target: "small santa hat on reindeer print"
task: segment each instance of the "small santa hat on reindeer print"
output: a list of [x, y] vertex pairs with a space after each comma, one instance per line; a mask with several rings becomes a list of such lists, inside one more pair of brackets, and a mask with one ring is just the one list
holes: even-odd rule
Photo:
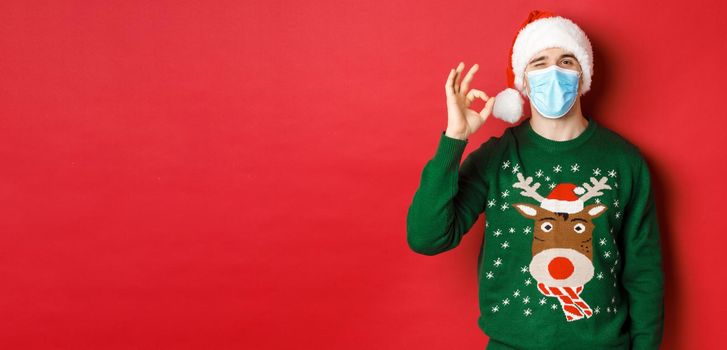
[[559, 47], [573, 54], [580, 64], [583, 72], [583, 83], [581, 89], [581, 96], [590, 90], [593, 71], [593, 55], [591, 43], [586, 35], [575, 23], [570, 20], [547, 11], [534, 10], [529, 13], [527, 20], [521, 24], [520, 28], [509, 50], [508, 62], [509, 66], [506, 70], [508, 88], [504, 89], [496, 95], [492, 113], [495, 117], [510, 123], [518, 122], [523, 113], [524, 100], [521, 93], [527, 97], [527, 93], [524, 89], [524, 73], [529, 60], [540, 51], [548, 48]]
[[574, 184], [570, 183], [561, 183], [556, 185], [550, 193], [540, 204], [541, 208], [549, 210], [552, 212], [575, 213], [582, 211], [584, 207], [584, 202], [578, 197], [585, 193], [585, 189]]

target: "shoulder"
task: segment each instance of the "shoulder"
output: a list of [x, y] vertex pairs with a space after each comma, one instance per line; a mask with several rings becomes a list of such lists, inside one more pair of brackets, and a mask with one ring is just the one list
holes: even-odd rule
[[511, 128], [507, 128], [501, 136], [491, 135], [485, 138], [469, 153], [464, 161], [468, 165], [475, 165], [481, 172], [488, 168], [489, 164], [497, 163], [500, 158], [503, 157], [503, 148], [508, 142], [508, 136]]
[[638, 146], [620, 133], [609, 128], [599, 123], [598, 131], [595, 136], [595, 142], [605, 150], [624, 159], [629, 161], [634, 165], [639, 166], [645, 162], [643, 154]]
[[521, 123], [517, 125], [513, 125], [508, 127], [503, 130], [502, 134], [498, 136], [494, 135], [491, 136], [482, 144], [491, 147], [496, 147], [499, 145], [505, 145], [510, 143], [515, 140], [515, 136], [519, 129], [523, 127]]
[[608, 150], [608, 154], [614, 156], [615, 168], [619, 169], [620, 180], [625, 190], [629, 192], [628, 201], [635, 196], [634, 191], [650, 191], [651, 183], [651, 179], [650, 168], [640, 148], [635, 144], [616, 131], [607, 128], [599, 124], [599, 133], [600, 143], [598, 146]]
[[513, 143], [519, 124], [510, 126], [503, 130], [500, 135], [491, 135], [482, 141], [471, 154], [473, 157], [486, 157], [488, 161], [489, 159], [501, 157], [505, 152]]
[[494, 155], [492, 154], [496, 152], [496, 148], [500, 138], [501, 137], [491, 136], [485, 140], [478, 145], [466, 158], [472, 158], [480, 164], [484, 164]]

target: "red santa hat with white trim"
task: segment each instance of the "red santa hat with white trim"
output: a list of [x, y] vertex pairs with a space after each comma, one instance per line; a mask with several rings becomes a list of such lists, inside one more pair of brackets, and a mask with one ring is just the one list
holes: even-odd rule
[[558, 183], [553, 189], [549, 195], [540, 203], [540, 207], [548, 210], [552, 212], [575, 213], [582, 211], [584, 207], [584, 203], [579, 196], [585, 193], [585, 189], [574, 184], [570, 183]]
[[524, 86], [524, 74], [527, 64], [539, 51], [549, 48], [558, 47], [573, 54], [581, 65], [583, 81], [580, 91], [581, 96], [590, 90], [593, 71], [593, 55], [591, 43], [585, 33], [575, 23], [570, 20], [547, 11], [532, 10], [526, 21], [522, 23], [509, 51], [508, 61], [509, 65], [506, 71], [508, 88], [500, 92], [496, 95], [492, 113], [495, 117], [510, 123], [518, 122], [523, 113], [524, 98], [520, 95], [528, 96]]

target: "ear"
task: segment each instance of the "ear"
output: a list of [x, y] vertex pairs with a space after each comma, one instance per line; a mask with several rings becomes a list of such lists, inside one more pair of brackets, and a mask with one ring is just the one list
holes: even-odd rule
[[602, 214], [608, 209], [605, 205], [601, 204], [592, 204], [585, 207], [584, 211], [593, 218], [599, 217]]
[[537, 217], [541, 209], [539, 206], [526, 203], [515, 203], [511, 205], [516, 208], [523, 216], [529, 218], [533, 218]]

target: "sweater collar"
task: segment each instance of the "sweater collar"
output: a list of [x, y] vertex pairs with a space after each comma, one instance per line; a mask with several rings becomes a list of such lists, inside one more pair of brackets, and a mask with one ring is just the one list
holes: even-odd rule
[[530, 119], [533, 117], [529, 117], [518, 125], [518, 135], [520, 139], [524, 139], [536, 146], [544, 150], [551, 152], [557, 152], [571, 150], [581, 146], [592, 137], [596, 130], [599, 126], [593, 118], [585, 117], [588, 121], [588, 125], [586, 127], [578, 136], [570, 140], [564, 141], [558, 141], [549, 139], [537, 133], [530, 124]]

